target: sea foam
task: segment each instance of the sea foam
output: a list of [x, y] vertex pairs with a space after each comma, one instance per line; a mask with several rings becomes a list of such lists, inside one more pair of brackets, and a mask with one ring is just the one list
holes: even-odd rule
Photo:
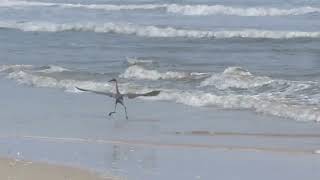
[[148, 10], [162, 8], [166, 7], [168, 5], [162, 4], [126, 4], [122, 5], [110, 4], [91, 4], [71, 3], [60, 3], [50, 2], [30, 1], [9, 0], [0, 0], [0, 7], [18, 7], [39, 6], [44, 6], [51, 7], [49, 6], [64, 8], [80, 8], [89, 9], [104, 10], [109, 11], [130, 10]]
[[39, 68], [38, 72], [49, 73], [62, 72], [67, 71], [71, 71], [68, 69], [63, 67], [52, 65], [48, 65], [50, 66], [43, 66]]
[[173, 4], [167, 6], [167, 10], [168, 12], [191, 16], [192, 15], [202, 16], [207, 15], [222, 15], [245, 16], [279, 16], [298, 15], [302, 15], [312, 13], [320, 13], [320, 8], [306, 6], [304, 7], [300, 7], [288, 9], [273, 8], [261, 7], [236, 7], [220, 5], [183, 5]]
[[191, 5], [183, 4], [123, 4], [119, 5], [113, 4], [99, 4], [61, 3], [31, 1], [30, 1], [0, 0], [0, 7], [33, 6], [51, 6], [63, 8], [79, 8], [101, 10], [109, 11], [132, 10], [151, 10], [164, 9], [166, 12], [190, 16], [195, 15], [199, 16], [210, 15], [222, 15], [245, 16], [281, 16], [298, 15], [302, 15], [312, 13], [320, 13], [320, 8], [308, 6], [288, 8], [266, 7], [242, 7], [232, 6], [218, 5], [196, 4]]
[[0, 0], [0, 7], [17, 7], [34, 6], [53, 6], [57, 3], [42, 2], [32, 1], [27, 1], [5, 0]]
[[268, 77], [259, 76], [255, 76], [248, 71], [240, 67], [227, 67], [229, 68], [225, 69], [223, 73], [216, 73], [211, 76], [203, 81], [201, 82], [201, 86], [214, 86], [218, 88], [218, 89], [237, 88], [242, 88], [246, 89], [250, 88], [259, 87], [268, 84], [273, 83], [271, 82], [275, 81]]
[[320, 32], [287, 31], [280, 31], [260, 30], [254, 29], [232, 30], [212, 31], [181, 29], [176, 29], [172, 27], [167, 27], [147, 26], [131, 24], [107, 23], [100, 24], [98, 23], [73, 23], [63, 24], [48, 22], [22, 22], [2, 21], [0, 24], [0, 28], [18, 29], [23, 31], [46, 32], [52, 32], [75, 31], [84, 31], [100, 33], [113, 33], [129, 35], [134, 35], [144, 37], [174, 38], [176, 37], [185, 38], [215, 38], [219, 39], [234, 38], [256, 38], [279, 39], [304, 38], [320, 38]]
[[163, 80], [170, 79], [198, 79], [206, 77], [208, 75], [205, 73], [198, 73], [190, 72], [192, 73], [184, 72], [170, 71], [164, 72], [160, 72], [156, 70], [149, 70], [142, 67], [142, 66], [135, 65], [127, 68], [124, 73], [120, 75], [121, 78], [140, 79], [154, 80], [165, 79]]
[[232, 95], [234, 94], [226, 95], [217, 95], [209, 93], [199, 92], [172, 91], [164, 91], [159, 96], [152, 98], [158, 100], [166, 100], [184, 104], [192, 106], [213, 106], [232, 109], [251, 109], [257, 112], [287, 118], [289, 118], [301, 121], [320, 121], [320, 108], [315, 106], [307, 105], [303, 105], [291, 104], [287, 102], [278, 101], [277, 98], [270, 97], [262, 95]]
[[127, 57], [126, 59], [126, 63], [129, 65], [139, 65], [148, 64], [152, 64], [157, 63], [153, 60], [149, 59], [143, 59], [137, 58]]
[[[299, 91], [305, 91], [309, 88], [319, 88], [319, 84], [308, 82], [294, 82], [283, 80], [279, 81], [285, 81], [289, 86], [284, 90], [278, 91], [275, 89], [267, 93], [241, 94], [237, 94], [230, 91], [223, 91], [225, 94], [216, 94], [213, 92], [206, 92], [198, 88], [190, 89], [173, 89], [157, 88], [162, 91], [158, 96], [145, 98], [141, 99], [169, 101], [197, 107], [205, 106], [209, 106], [230, 109], [248, 109], [260, 113], [298, 120], [301, 121], [320, 121], [320, 109], [318, 103], [314, 104], [307, 101], [293, 101], [292, 98], [298, 98], [295, 93]], [[42, 87], [57, 88], [72, 92], [78, 92], [74, 87], [80, 87], [97, 91], [114, 92], [115, 90], [113, 86], [107, 82], [101, 82], [93, 80], [95, 79], [83, 81], [75, 79], [70, 79], [70, 76], [59, 79], [50, 72], [38, 72], [43, 67], [38, 67], [27, 65], [2, 65], [0, 68], [0, 73], [5, 74], [10, 79], [12, 79], [20, 83], [36, 87]], [[251, 73], [242, 68], [230, 67], [220, 74], [222, 76], [229, 75], [242, 77], [257, 80], [258, 76], [255, 79]], [[120, 83], [120, 88], [123, 93], [129, 92], [136, 93], [146, 92], [154, 89], [144, 86], [139, 86], [138, 84]], [[250, 88], [253, 86], [248, 86], [245, 79], [245, 85], [240, 85], [240, 87]], [[218, 87], [229, 87], [230, 83], [226, 82], [227, 85], [218, 85]], [[277, 81], [267, 77], [266, 80]], [[238, 86], [231, 83], [231, 87]], [[160, 76], [166, 76], [165, 72], [164, 74], [160, 74]], [[156, 73], [156, 77], [159, 78], [159, 74]], [[131, 66], [135, 68], [140, 68], [137, 66]], [[171, 77], [177, 77], [171, 75], [167, 77]], [[314, 97], [320, 94], [316, 93]]]
[[90, 88], [102, 90], [112, 90], [110, 84], [106, 82], [106, 83], [90, 81], [81, 81], [74, 79], [58, 79], [53, 76], [49, 76], [53, 73], [61, 73], [65, 71], [71, 71], [67, 69], [59, 66], [52, 66], [54, 65], [46, 66], [40, 66], [38, 67], [30, 65], [0, 65], [0, 73], [7, 73], [7, 78], [12, 79], [17, 81], [18, 83], [37, 87], [41, 87], [58, 88], [63, 89], [67, 91], [75, 91], [75, 87], [77, 86], [85, 88]]

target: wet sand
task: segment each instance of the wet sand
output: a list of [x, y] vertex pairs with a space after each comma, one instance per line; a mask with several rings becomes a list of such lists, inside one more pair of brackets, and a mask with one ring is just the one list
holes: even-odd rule
[[[0, 180], [14, 179], [19, 180], [86, 179], [99, 179], [99, 177], [84, 170], [91, 170], [100, 174], [132, 180], [195, 179], [257, 179], [261, 180], [280, 179], [301, 180], [299, 179], [320, 180], [320, 155], [319, 136], [320, 123], [305, 123], [252, 113], [248, 111], [223, 111], [206, 108], [195, 108], [166, 102], [126, 101], [129, 108], [129, 120], [125, 120], [121, 107], [118, 114], [110, 117], [105, 113], [114, 108], [113, 99], [105, 99], [95, 95], [88, 94], [81, 96], [49, 89], [33, 88], [18, 85], [6, 79], [0, 79], [2, 92], [1, 97], [0, 157], [9, 157], [42, 163], [29, 164], [25, 162], [19, 162], [14, 166], [15, 160], [0, 160]], [[56, 166], [47, 166], [53, 162]], [[82, 168], [75, 169], [67, 166]]]
[[[214, 150], [237, 151], [257, 152], [272, 153], [297, 154], [318, 154], [320, 153], [318, 149], [315, 149], [303, 147], [297, 148], [298, 147], [274, 146], [248, 145], [224, 144], [197, 143], [169, 143], [154, 141], [139, 140], [129, 139], [95, 139], [71, 138], [55, 137], [33, 136], [16, 136], [12, 138], [23, 140], [32, 140], [41, 142], [45, 143], [46, 142], [58, 143], [60, 142], [92, 144], [103, 144], [124, 145], [145, 147], [154, 148], [165, 148], [170, 149], [174, 148], [193, 149], [210, 149]], [[235, 133], [229, 133], [225, 132], [221, 133], [217, 135], [232, 135], [238, 135]], [[305, 135], [300, 136], [294, 134], [287, 137], [294, 138], [301, 138]], [[258, 133], [256, 137], [269, 137], [269, 134], [263, 134], [263, 136]], [[197, 136], [199, 135], [203, 135], [203, 133], [197, 133], [188, 135], [193, 135]], [[282, 134], [279, 136], [273, 136], [276, 134], [271, 134], [270, 137], [283, 137]], [[241, 138], [242, 134], [243, 135], [247, 136], [247, 133], [239, 133]], [[10, 138], [8, 137], [1, 137], [0, 135], [0, 139]], [[254, 132], [248, 136], [255, 134]], [[312, 139], [316, 137], [311, 136]]]
[[0, 179], [3, 180], [61, 180], [112, 180], [112, 177], [101, 177], [91, 172], [80, 169], [69, 167], [62, 166], [50, 165], [43, 163], [34, 163], [27, 161], [18, 161], [14, 159], [0, 158]]

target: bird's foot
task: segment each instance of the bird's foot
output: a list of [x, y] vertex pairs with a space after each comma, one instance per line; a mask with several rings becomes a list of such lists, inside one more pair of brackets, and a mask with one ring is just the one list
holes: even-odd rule
[[111, 112], [107, 115], [110, 116], [114, 113], [116, 112]]

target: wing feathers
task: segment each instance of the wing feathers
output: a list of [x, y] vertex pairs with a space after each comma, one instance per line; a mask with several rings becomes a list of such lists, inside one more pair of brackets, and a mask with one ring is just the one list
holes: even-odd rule
[[[144, 93], [137, 94], [135, 93], [131, 93], [125, 94], [122, 96], [125, 96], [131, 99], [134, 98], [141, 96], [156, 96], [161, 92], [159, 91], [150, 91], [152, 92]], [[116, 97], [116, 95], [114, 93], [104, 92], [87, 89], [85, 89], [77, 87], [75, 88], [81, 91], [91, 92], [96, 94], [105, 95], [111, 97]]]
[[139, 94], [129, 93], [124, 95], [131, 99], [134, 98], [141, 96], [156, 96], [161, 92], [159, 91], [151, 91], [151, 92]]
[[77, 87], [75, 88], [81, 91], [91, 92], [96, 94], [105, 95], [111, 97], [115, 97], [115, 94], [107, 92], [96, 91], [94, 90], [85, 89]]

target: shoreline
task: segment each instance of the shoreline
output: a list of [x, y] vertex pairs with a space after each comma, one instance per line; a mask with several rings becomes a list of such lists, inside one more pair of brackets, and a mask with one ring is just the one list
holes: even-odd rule
[[[104, 179], [99, 176], [115, 179], [159, 180], [168, 179], [211, 179], [215, 177], [222, 179], [259, 179], [263, 180], [274, 179], [285, 179], [298, 180], [302, 179], [319, 180], [320, 174], [316, 169], [320, 168], [319, 124], [298, 122], [269, 116], [264, 116], [247, 111], [228, 111], [203, 108], [196, 109], [191, 107], [166, 102], [132, 101], [126, 102], [130, 110], [130, 120], [126, 121], [121, 113], [113, 118], [106, 117], [105, 112], [114, 106], [113, 101], [89, 94], [81, 96], [52, 89], [33, 88], [26, 86], [22, 86], [6, 79], [0, 79], [2, 89], [1, 114], [0, 159], [4, 156], [5, 161], [0, 161], [0, 180], [87, 180], [97, 180]], [[87, 177], [62, 176], [57, 178], [57, 174], [68, 173], [73, 175], [85, 173]], [[49, 171], [48, 166], [54, 168], [58, 166], [59, 170]], [[26, 160], [15, 162], [15, 158]], [[159, 113], [149, 113], [160, 109]], [[28, 161], [35, 162], [30, 165]]]
[[38, 162], [34, 162], [23, 160], [17, 160], [13, 158], [0, 157], [0, 179], [13, 180], [44, 180], [42, 179], [51, 180], [112, 180], [117, 178], [111, 177], [102, 177], [95, 173], [88, 170], [72, 167], [60, 165], [53, 165], [45, 163]]
[[[57, 137], [35, 136], [16, 136], [12, 138], [31, 140], [38, 140], [44, 142], [63, 142], [78, 143], [99, 144], [126, 145], [138, 147], [159, 148], [171, 148], [194, 149], [204, 149], [232, 151], [245, 152], [259, 152], [270, 153], [293, 154], [299, 154], [318, 155], [320, 152], [319, 148], [301, 148], [286, 146], [272, 146], [250, 145], [243, 144], [243, 145], [236, 144], [204, 143], [198, 143], [192, 142], [186, 143], [180, 143], [166, 142], [154, 141], [131, 139], [101, 139], [79, 138], [69, 138]], [[310, 138], [314, 139], [316, 136], [300, 136], [293, 136], [291, 137], [304, 138]], [[254, 135], [256, 134], [250, 133], [240, 133], [239, 132], [240, 136]], [[262, 135], [269, 135], [267, 134], [261, 134], [257, 133], [258, 137], [264, 137]], [[277, 137], [275, 133], [268, 137]], [[195, 133], [194, 136], [204, 135]], [[236, 133], [226, 134], [229, 135], [236, 135]], [[283, 138], [282, 134], [279, 134], [281, 138]], [[283, 137], [289, 137], [291, 136], [286, 136], [287, 134]], [[301, 135], [307, 135], [306, 133]], [[0, 136], [1, 140], [3, 137]], [[9, 139], [9, 137], [4, 137]]]

